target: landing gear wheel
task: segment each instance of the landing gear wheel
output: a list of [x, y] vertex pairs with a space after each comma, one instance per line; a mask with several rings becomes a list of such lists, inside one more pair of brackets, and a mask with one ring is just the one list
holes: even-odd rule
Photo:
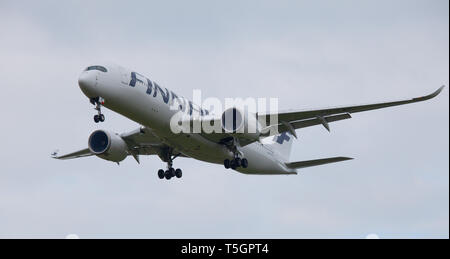
[[164, 174], [165, 178], [168, 180], [169, 180], [173, 177], [172, 176], [169, 170], [166, 170]]
[[248, 160], [245, 158], [240, 158], [238, 157], [234, 159], [230, 161], [231, 160], [227, 160], [229, 159], [224, 160], [224, 165], [226, 169], [231, 168], [234, 170], [239, 167], [246, 168], [248, 167]]
[[240, 167], [241, 165], [241, 159], [240, 158], [236, 158], [235, 157], [234, 162], [236, 166], [236, 167]]
[[175, 171], [175, 175], [177, 178], [181, 178], [182, 176], [182, 170], [180, 169], [176, 169]]
[[171, 177], [175, 177], [175, 169], [173, 168], [169, 168], [168, 170]]
[[158, 176], [160, 179], [164, 179], [165, 175], [165, 174], [164, 170], [160, 169], [159, 171], [158, 169]]
[[224, 167], [227, 169], [231, 168], [230, 167], [230, 160], [229, 159], [225, 159], [224, 162]]
[[247, 168], [248, 166], [248, 160], [245, 158], [244, 157], [241, 161], [241, 165], [243, 168]]
[[233, 159], [230, 163], [230, 168], [234, 170], [237, 168], [236, 161], [234, 160]]
[[173, 155], [173, 149], [169, 149], [167, 150], [162, 150], [161, 154], [159, 154], [159, 155], [161, 159], [162, 160], [167, 163], [167, 168], [168, 169], [163, 172], [163, 177], [168, 180], [175, 177], [180, 178], [182, 177], [182, 170], [178, 168], [176, 171], [173, 167], [173, 160], [178, 157], [181, 153], [180, 153]]
[[94, 118], [94, 122], [97, 123], [100, 121], [99, 115], [95, 115]]
[[104, 114], [100, 114], [99, 116], [99, 120], [100, 122], [104, 122], [105, 120], [105, 115]]

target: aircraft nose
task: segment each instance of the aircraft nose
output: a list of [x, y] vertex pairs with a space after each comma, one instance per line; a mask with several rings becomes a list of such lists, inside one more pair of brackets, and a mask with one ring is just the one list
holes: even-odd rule
[[79, 86], [85, 95], [89, 97], [93, 97], [97, 96], [95, 94], [96, 76], [94, 74], [89, 71], [86, 71], [82, 73], [79, 78], [78, 81]]

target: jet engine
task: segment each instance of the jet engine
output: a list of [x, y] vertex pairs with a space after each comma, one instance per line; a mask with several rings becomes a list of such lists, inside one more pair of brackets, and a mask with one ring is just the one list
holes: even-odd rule
[[117, 134], [112, 133], [102, 130], [97, 130], [92, 133], [89, 138], [88, 143], [89, 150], [94, 154], [99, 157], [103, 159], [115, 162], [121, 162], [127, 157], [128, 153], [128, 147], [124, 140]]
[[260, 126], [255, 114], [248, 112], [247, 113], [240, 109], [233, 107], [235, 108], [230, 108], [224, 111], [221, 118], [221, 126], [225, 133], [231, 134], [241, 138], [244, 138], [250, 140], [257, 140], [260, 136]]

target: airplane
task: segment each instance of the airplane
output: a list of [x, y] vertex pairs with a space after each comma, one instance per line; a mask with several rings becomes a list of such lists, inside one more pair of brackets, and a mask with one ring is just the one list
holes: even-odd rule
[[[337, 157], [295, 162], [288, 162], [293, 140], [297, 138], [296, 129], [320, 125], [330, 132], [330, 123], [351, 118], [351, 114], [366, 111], [425, 101], [433, 98], [440, 94], [445, 86], [426, 96], [398, 101], [343, 107], [271, 113], [251, 113], [244, 121], [239, 115], [244, 112], [234, 107], [224, 111], [221, 116], [202, 108], [179, 96], [139, 73], [114, 64], [104, 64], [102, 65], [92, 65], [83, 70], [78, 80], [79, 87], [97, 111], [93, 119], [97, 123], [102, 122], [106, 119], [100, 108], [105, 107], [126, 117], [140, 124], [139, 128], [129, 132], [119, 134], [104, 130], [96, 130], [88, 138], [88, 147], [75, 152], [59, 156], [57, 152], [52, 153], [53, 158], [62, 160], [92, 156], [118, 163], [131, 155], [139, 164], [141, 155], [157, 155], [167, 165], [166, 169], [158, 169], [157, 174], [160, 179], [182, 178], [182, 170], [173, 168], [173, 161], [179, 156], [222, 165], [227, 169], [231, 169], [244, 174], [259, 175], [296, 175], [298, 169], [354, 159], [349, 157]], [[170, 129], [170, 118], [181, 111], [191, 115], [195, 113], [203, 120], [212, 120], [220, 124], [225, 132], [175, 133]], [[262, 124], [258, 123], [255, 132], [248, 133], [237, 130], [249, 127], [249, 121], [266, 121], [265, 131], [260, 128]], [[269, 116], [278, 116], [278, 122], [271, 125]], [[170, 107], [174, 102], [180, 100], [179, 110]], [[231, 122], [223, 118], [227, 114], [234, 114]], [[266, 130], [274, 128], [275, 135]], [[238, 123], [236, 117], [240, 117]]]

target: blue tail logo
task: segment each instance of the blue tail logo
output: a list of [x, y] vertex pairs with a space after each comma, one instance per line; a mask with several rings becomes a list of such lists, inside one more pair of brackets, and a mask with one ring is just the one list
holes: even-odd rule
[[275, 136], [274, 141], [275, 141], [281, 145], [281, 143], [282, 145], [284, 141], [288, 141], [292, 138], [285, 132], [279, 135], [280, 136]]

